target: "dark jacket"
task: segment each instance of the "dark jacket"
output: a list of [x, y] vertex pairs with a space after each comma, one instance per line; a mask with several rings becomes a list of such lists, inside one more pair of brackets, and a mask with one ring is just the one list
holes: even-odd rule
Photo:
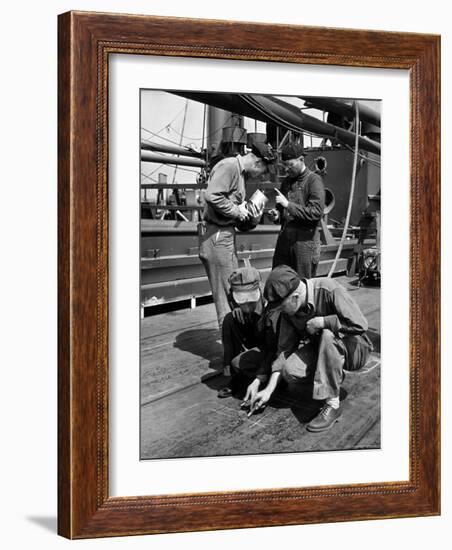
[[[252, 313], [245, 316], [245, 324], [237, 323], [242, 343], [246, 349], [258, 348], [265, 353], [265, 358], [258, 370], [257, 374], [269, 374], [271, 371], [271, 365], [276, 356], [277, 344], [277, 329], [276, 322], [278, 319], [273, 315], [273, 311], [268, 308], [266, 301], [261, 295], [261, 313]], [[228, 297], [231, 310], [239, 306], [234, 301], [231, 293]], [[228, 357], [227, 342], [222, 342], [225, 347], [226, 362], [228, 365], [232, 357]]]
[[289, 227], [312, 229], [318, 226], [323, 215], [325, 200], [325, 192], [322, 178], [317, 174], [306, 168], [304, 172], [299, 176], [295, 178], [288, 176], [283, 180], [280, 191], [289, 201], [288, 207], [284, 209], [279, 204], [277, 207], [280, 213], [280, 217], [282, 224], [282, 229]]

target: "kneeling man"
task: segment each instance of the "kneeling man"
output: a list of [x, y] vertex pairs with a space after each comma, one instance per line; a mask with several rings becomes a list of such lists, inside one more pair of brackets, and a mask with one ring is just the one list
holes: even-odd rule
[[301, 279], [296, 272], [286, 265], [282, 265], [275, 268], [268, 277], [263, 293], [270, 305], [281, 309], [277, 356], [271, 367], [272, 373], [266, 387], [253, 396], [251, 406], [253, 410], [258, 410], [267, 404], [281, 377], [290, 383], [302, 380], [308, 372], [313, 371], [313, 399], [326, 401], [317, 416], [308, 424], [307, 429], [313, 432], [319, 432], [329, 429], [339, 418], [341, 414], [339, 398], [340, 389], [344, 374], [343, 370], [357, 370], [364, 366], [372, 349], [372, 345], [366, 333], [368, 326], [366, 320], [357, 304], [346, 290], [335, 280], [328, 278]]
[[261, 278], [258, 270], [251, 266], [235, 269], [229, 278], [230, 292], [228, 298], [232, 311], [225, 316], [222, 328], [222, 338], [224, 349], [224, 374], [232, 376], [227, 386], [218, 391], [218, 397], [223, 398], [240, 393], [243, 387], [253, 381], [253, 394], [257, 393], [258, 387], [268, 381], [271, 364], [275, 357], [277, 343], [276, 334], [266, 313], [266, 301], [263, 296]]

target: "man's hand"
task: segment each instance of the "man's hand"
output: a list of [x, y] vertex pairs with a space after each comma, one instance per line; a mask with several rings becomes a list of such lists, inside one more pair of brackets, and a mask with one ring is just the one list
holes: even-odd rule
[[238, 205], [239, 210], [238, 219], [239, 221], [243, 221], [247, 219], [248, 219], [249, 215], [248, 208], [247, 210], [246, 202], [244, 202]]
[[307, 321], [306, 324], [306, 330], [310, 335], [314, 335], [316, 334], [325, 327], [324, 317], [313, 317], [313, 318]]
[[253, 380], [253, 381], [247, 388], [247, 390], [244, 399], [242, 403], [242, 406], [248, 406], [250, 402], [254, 400], [257, 393], [260, 385], [260, 381], [257, 378]]
[[251, 400], [250, 409], [248, 415], [249, 417], [255, 412], [261, 409], [265, 408], [265, 407], [270, 399], [272, 393], [267, 387], [265, 389], [255, 394], [254, 398]]
[[275, 202], [276, 200], [276, 204], [280, 204], [283, 208], [287, 208], [287, 207], [289, 203], [288, 199], [276, 188], [273, 189], [276, 191], [276, 197]]
[[232, 309], [232, 315], [236, 321], [237, 320], [239, 323], [243, 324], [245, 323], [245, 319], [244, 314], [240, 307], [239, 307]]

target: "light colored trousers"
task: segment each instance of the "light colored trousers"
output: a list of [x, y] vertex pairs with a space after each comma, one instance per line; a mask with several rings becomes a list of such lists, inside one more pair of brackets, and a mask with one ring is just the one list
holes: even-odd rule
[[220, 227], [207, 222], [205, 234], [199, 236], [200, 240], [199, 256], [205, 268], [210, 285], [216, 310], [219, 327], [221, 331], [224, 318], [230, 310], [229, 303], [227, 297], [229, 290], [229, 278], [232, 273], [238, 266], [238, 260], [236, 252], [235, 235], [235, 230], [233, 226]]
[[371, 350], [368, 343], [361, 335], [348, 335], [340, 338], [328, 329], [323, 329], [317, 337], [311, 338], [310, 342], [301, 346], [298, 350], [286, 358], [281, 373], [284, 380], [289, 383], [295, 383], [303, 381], [312, 376], [314, 382], [313, 391], [313, 399], [320, 400], [339, 396], [340, 387], [343, 379], [343, 369], [351, 371], [357, 370], [363, 367], [367, 360]]

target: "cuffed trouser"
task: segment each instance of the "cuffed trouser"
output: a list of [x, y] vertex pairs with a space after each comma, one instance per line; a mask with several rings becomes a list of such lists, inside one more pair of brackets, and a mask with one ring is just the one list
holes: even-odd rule
[[205, 268], [210, 285], [216, 310], [219, 328], [221, 329], [223, 323], [223, 319], [230, 310], [227, 295], [229, 291], [229, 278], [232, 273], [238, 266], [235, 243], [235, 231], [233, 226], [221, 227], [208, 223], [206, 233], [200, 237], [201, 241], [200, 243], [199, 256]]
[[250, 382], [255, 376], [263, 364], [265, 357], [265, 353], [257, 346], [257, 342], [250, 337], [246, 332], [246, 327], [235, 320], [232, 313], [228, 313], [224, 319], [222, 329], [222, 336], [224, 352], [224, 366], [230, 365], [232, 377], [231, 385], [233, 388], [239, 386], [241, 382]]
[[273, 269], [279, 265], [287, 265], [296, 271], [301, 278], [311, 278], [315, 276], [320, 258], [320, 235], [318, 229], [311, 231], [302, 230], [291, 227], [286, 227], [279, 235], [276, 243], [272, 267]]
[[299, 382], [313, 375], [313, 398], [317, 400], [338, 397], [343, 377], [343, 369], [353, 371], [362, 368], [367, 361], [370, 351], [369, 345], [361, 335], [348, 335], [340, 338], [328, 329], [323, 329], [318, 338], [303, 346], [287, 358], [282, 369], [282, 377], [289, 383]]

